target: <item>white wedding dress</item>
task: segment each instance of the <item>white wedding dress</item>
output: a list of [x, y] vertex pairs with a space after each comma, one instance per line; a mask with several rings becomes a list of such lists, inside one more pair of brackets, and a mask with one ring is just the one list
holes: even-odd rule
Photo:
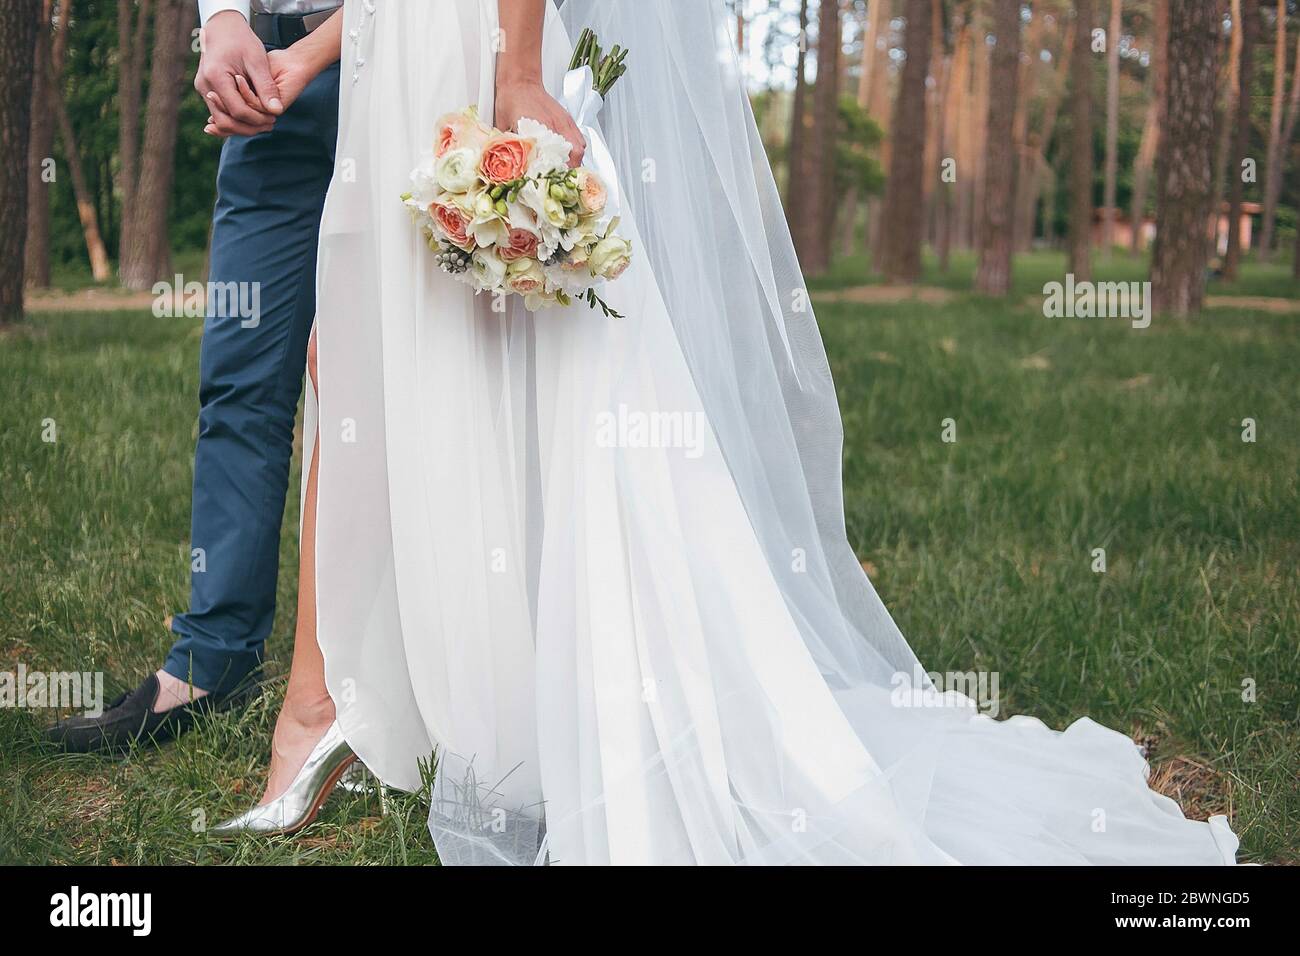
[[623, 184], [624, 232], [634, 239], [635, 265], [605, 292], [622, 321], [586, 309], [501, 313], [438, 270], [399, 201], [441, 115], [475, 102], [491, 120], [497, 0], [346, 0], [339, 159], [322, 226], [319, 271], [320, 406], [309, 398], [307, 435], [319, 424], [318, 617], [327, 678], [345, 734], [367, 766], [393, 787], [416, 790], [435, 751], [430, 827], [443, 862], [533, 864], [1232, 863], [1238, 842], [1223, 818], [1196, 823], [1145, 784], [1146, 764], [1129, 739], [1083, 718], [1061, 734], [1028, 717], [995, 722], [951, 692], [940, 706], [908, 706], [893, 691], [920, 668], [846, 543], [840, 487], [841, 429], [833, 384], [719, 11], [698, 0], [571, 0], [548, 14], [544, 53], [549, 86], [558, 91], [576, 27], [632, 48], [631, 71], [615, 89], [601, 120]]

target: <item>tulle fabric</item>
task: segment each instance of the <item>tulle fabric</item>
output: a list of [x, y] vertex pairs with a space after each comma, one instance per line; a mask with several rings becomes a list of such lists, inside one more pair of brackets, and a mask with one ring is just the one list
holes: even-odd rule
[[550, 89], [559, 91], [572, 37], [585, 25], [634, 52], [601, 120], [619, 170], [635, 263], [606, 296], [627, 318], [611, 321], [583, 306], [531, 315], [513, 307], [501, 312], [437, 270], [398, 200], [440, 114], [474, 103], [491, 119], [497, 0], [347, 0], [339, 157], [322, 227], [318, 303], [321, 397], [309, 396], [308, 435], [319, 421], [318, 629], [342, 729], [368, 766], [392, 786], [416, 790], [434, 754], [430, 828], [444, 864], [1231, 863], [1237, 843], [1223, 818], [1196, 824], [1145, 785], [1146, 763], [1126, 737], [1083, 719], [1060, 734], [1027, 717], [995, 722], [951, 692], [920, 707], [894, 691], [921, 668], [846, 543], [840, 480], [841, 425], [830, 372], [718, 6], [693, 0], [570, 0], [548, 13], [544, 57]]

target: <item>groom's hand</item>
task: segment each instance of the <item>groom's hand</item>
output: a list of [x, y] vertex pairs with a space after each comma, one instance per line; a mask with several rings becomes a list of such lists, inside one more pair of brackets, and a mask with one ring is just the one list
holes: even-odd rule
[[212, 118], [206, 131], [219, 136], [239, 135], [248, 136], [268, 131], [285, 108], [272, 75], [265, 47], [252, 31], [246, 19], [237, 11], [223, 11], [209, 19], [202, 33], [202, 54], [194, 85], [203, 98]]

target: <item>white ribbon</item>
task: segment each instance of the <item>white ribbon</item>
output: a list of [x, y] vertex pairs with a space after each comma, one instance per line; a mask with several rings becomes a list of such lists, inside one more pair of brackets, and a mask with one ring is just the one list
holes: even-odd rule
[[584, 163], [595, 171], [607, 188], [608, 197], [604, 217], [612, 219], [621, 215], [621, 196], [615, 164], [606, 142], [596, 126], [597, 116], [604, 103], [604, 98], [594, 89], [594, 75], [589, 65], [565, 73], [563, 84], [562, 104], [574, 120], [587, 143]]

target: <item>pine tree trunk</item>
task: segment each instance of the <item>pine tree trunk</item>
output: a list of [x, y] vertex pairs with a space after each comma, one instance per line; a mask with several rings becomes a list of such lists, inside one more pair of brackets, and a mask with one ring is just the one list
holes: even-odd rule
[[1249, 156], [1249, 144], [1251, 125], [1251, 92], [1254, 76], [1254, 48], [1259, 28], [1259, 13], [1257, 0], [1241, 0], [1241, 31], [1242, 41], [1230, 164], [1228, 170], [1228, 241], [1223, 267], [1223, 275], [1226, 281], [1235, 281], [1238, 277], [1242, 255], [1241, 212], [1244, 195], [1243, 163]]
[[193, 14], [193, 0], [156, 0], [154, 39], [144, 135], [139, 160], [138, 177], [134, 194], [135, 209], [126, 242], [120, 252], [119, 270], [122, 283], [127, 288], [142, 290], [150, 288], [156, 280], [170, 272], [170, 247], [168, 235], [168, 220], [181, 96]]
[[923, 188], [922, 184], [926, 122], [926, 81], [931, 43], [930, 26], [931, 0], [906, 0], [905, 60], [891, 126], [893, 141], [883, 217], [880, 270], [889, 282], [913, 283], [921, 276], [921, 256]]
[[1276, 206], [1281, 191], [1282, 169], [1284, 151], [1282, 134], [1287, 58], [1286, 29], [1286, 0], [1278, 0], [1276, 12], [1274, 79], [1270, 118], [1269, 136], [1266, 153], [1266, 174], [1263, 215], [1259, 251], [1260, 261], [1268, 261], [1271, 256], [1275, 230]]
[[1152, 70], [1152, 98], [1148, 106], [1138, 153], [1135, 163], [1131, 211], [1131, 251], [1134, 256], [1140, 255], [1143, 249], [1143, 230], [1150, 177], [1161, 141], [1167, 92], [1168, 60], [1169, 0], [1154, 0], [1154, 34]]
[[51, 275], [50, 250], [50, 190], [53, 184], [46, 179], [46, 163], [52, 156], [55, 128], [47, 105], [50, 94], [50, 65], [52, 54], [50, 35], [52, 0], [44, 0], [41, 9], [33, 60], [31, 129], [28, 152], [27, 233], [25, 253], [25, 282], [28, 287], [45, 288], [50, 285]]
[[949, 253], [953, 245], [961, 243], [966, 227], [966, 204], [970, 176], [966, 174], [968, 147], [964, 114], [969, 108], [970, 59], [972, 46], [972, 28], [964, 22], [958, 30], [948, 74], [945, 108], [946, 116], [944, 138], [945, 157], [955, 160], [957, 173], [954, 182], [943, 184], [949, 193], [945, 211], [945, 233], [938, 251], [941, 269], [946, 270]]
[[1091, 281], [1091, 243], [1093, 168], [1091, 32], [1093, 25], [1093, 0], [1075, 0], [1074, 46], [1071, 67], [1071, 108], [1073, 128], [1070, 147], [1070, 207], [1068, 239], [1068, 271], [1074, 275], [1076, 281]]
[[31, 98], [25, 94], [31, 87], [42, 0], [0, 0], [0, 92], [0, 154], [7, 160], [0, 164], [0, 327], [20, 321], [23, 315], [23, 295], [28, 197], [28, 163], [31, 128]]
[[1107, 103], [1103, 198], [1102, 254], [1108, 258], [1113, 250], [1116, 215], [1118, 163], [1119, 97], [1119, 61], [1121, 28], [1121, 0], [1111, 0], [1110, 15], [1107, 33]]
[[786, 214], [796, 249], [805, 241], [805, 220], [808, 215], [808, 208], [800, 195], [801, 185], [806, 179], [805, 155], [807, 138], [808, 114], [807, 45], [809, 18], [809, 0], [801, 0], [800, 11], [800, 27], [790, 132], [787, 153]]
[[1046, 67], [1037, 54], [1045, 45], [1045, 16], [1033, 16], [1028, 27], [1024, 45], [1027, 55], [1023, 55], [1017, 79], [1018, 93], [1013, 128], [1016, 170], [1012, 215], [1012, 245], [1013, 253], [1027, 248], [1031, 239], [1032, 221], [1030, 209], [1036, 157], [1030, 142], [1029, 107], [1041, 76]]
[[[1300, 111], [1300, 36], [1298, 36], [1296, 46], [1290, 92], [1278, 150], [1277, 168], [1278, 174], [1276, 178], [1269, 181], [1270, 192], [1266, 195], [1266, 212], [1271, 209], [1275, 218], [1285, 174], [1285, 168]], [[1300, 246], [1300, 236], [1296, 243]]]
[[840, 0], [820, 0], [818, 25], [818, 70], [813, 92], [814, 117], [807, 157], [809, 176], [805, 184], [809, 214], [805, 222], [806, 234], [799, 261], [806, 274], [820, 275], [829, 269], [837, 201], [835, 182], [835, 143], [839, 122], [838, 103], [839, 95], [841, 31]]
[[975, 281], [976, 290], [989, 295], [1006, 295], [1010, 292], [1016, 162], [1016, 152], [1013, 131], [1016, 110], [1020, 49], [1020, 4], [1000, 3], [995, 5], [993, 28], [997, 40], [992, 52], [989, 105], [987, 116], [987, 154], [979, 261]]
[[1035, 217], [1040, 201], [1044, 202], [1044, 240], [1053, 240], [1052, 213], [1055, 204], [1045, 201], [1055, 195], [1053, 172], [1046, 159], [1046, 154], [1053, 138], [1061, 104], [1067, 89], [1073, 53], [1073, 25], [1065, 29], [1058, 61], [1058, 77], [1044, 104], [1041, 130], [1030, 136], [1028, 145], [1031, 154], [1030, 175], [1032, 179], [1020, 204], [1021, 221], [1017, 228], [1021, 248], [1028, 249], [1032, 243]]
[[941, 158], [939, 150], [942, 139], [940, 128], [943, 118], [941, 113], [942, 101], [942, 89], [940, 73], [944, 57], [942, 7], [941, 0], [931, 0], [931, 30], [930, 75], [927, 80], [923, 187], [923, 243], [927, 242], [933, 247], [936, 243], [937, 220], [936, 205], [936, 187], [939, 183], [939, 176]]
[[1242, 39], [1241, 22], [1241, 0], [1229, 0], [1228, 15], [1233, 26], [1228, 36], [1228, 58], [1220, 85], [1225, 94], [1223, 107], [1216, 120], [1216, 149], [1214, 161], [1212, 203], [1214, 222], [1210, 238], [1211, 256], [1218, 256], [1218, 225], [1225, 194], [1226, 176], [1236, 113], [1236, 100]]
[[1201, 310], [1205, 291], [1207, 247], [1204, 236], [1212, 199], [1212, 158], [1217, 71], [1219, 17], [1216, 0], [1180, 0], [1171, 4], [1168, 55], [1170, 70], [1165, 111], [1166, 147], [1162, 150], [1157, 177], [1157, 229], [1151, 274], [1154, 309], [1185, 317]]
[[139, 179], [140, 119], [145, 41], [151, 14], [151, 0], [139, 0], [138, 5], [131, 0], [118, 0], [118, 110], [119, 114], [118, 147], [118, 188], [122, 198], [119, 240], [119, 256], [123, 256], [133, 241], [132, 232], [138, 208], [135, 197]]
[[970, 216], [971, 234], [968, 241], [968, 247], [976, 249], [981, 241], [983, 225], [984, 189], [988, 145], [986, 133], [990, 94], [990, 50], [986, 41], [987, 33], [986, 25], [982, 25], [979, 41], [974, 47], [972, 63], [972, 108], [967, 115], [972, 151], [972, 161], [966, 168], [972, 182]]
[[936, 151], [940, 161], [940, 169], [931, 172], [935, 179], [933, 204], [934, 228], [934, 244], [939, 272], [947, 274], [950, 257], [951, 211], [953, 184], [944, 180], [942, 173], [942, 162], [951, 153], [951, 144], [949, 140], [950, 110], [948, 99], [952, 91], [952, 72], [954, 55], [943, 51], [936, 85], [939, 93], [938, 110], [939, 115], [935, 130], [937, 138]]
[[51, 101], [58, 125], [64, 154], [72, 181], [75, 199], [86, 245], [93, 278], [97, 282], [104, 282], [111, 278], [111, 266], [106, 248], [100, 231], [95, 203], [85, 178], [74, 128], [61, 90], [55, 84], [52, 88]]

